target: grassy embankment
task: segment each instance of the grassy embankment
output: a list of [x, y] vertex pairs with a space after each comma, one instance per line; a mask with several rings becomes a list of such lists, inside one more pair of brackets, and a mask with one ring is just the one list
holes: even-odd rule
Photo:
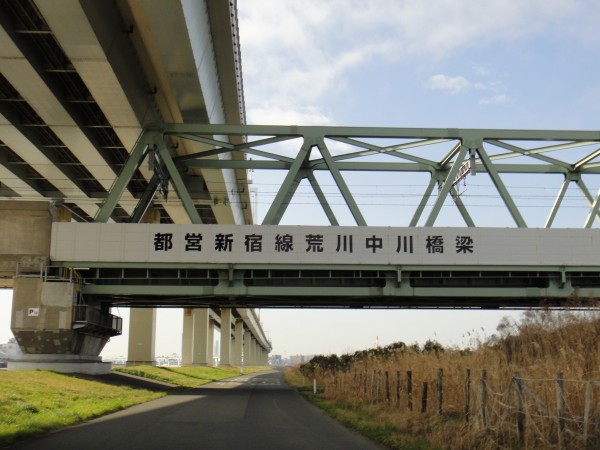
[[[309, 363], [288, 373], [287, 379], [292, 385], [301, 386], [303, 374], [306, 387], [302, 389], [309, 398], [343, 423], [392, 448], [403, 449], [448, 449], [561, 448], [600, 449], [600, 318], [598, 313], [536, 311], [526, 313], [520, 324], [505, 320], [498, 327], [498, 334], [480, 342], [471, 350], [445, 348], [433, 341], [421, 346], [396, 343], [387, 347], [338, 356], [334, 355], [316, 357]], [[318, 380], [318, 395], [312, 395], [312, 376]], [[413, 392], [409, 393], [409, 376]], [[423, 397], [427, 404], [423, 412]]]
[[[238, 376], [241, 374], [239, 367], [164, 367], [142, 366], [131, 366], [129, 367], [119, 367], [112, 369], [115, 371], [159, 381], [174, 384], [180, 387], [191, 388], [197, 387], [210, 382]], [[258, 366], [249, 366], [243, 368], [243, 373], [248, 374], [266, 370], [266, 367]]]
[[[152, 391], [104, 383], [100, 377], [96, 380], [91, 377], [81, 377], [42, 371], [4, 371], [0, 372], [0, 447], [25, 438], [37, 435], [109, 413], [164, 396], [171, 390], [167, 388], [161, 391]], [[136, 366], [116, 369], [118, 371], [170, 383], [182, 388], [196, 387], [209, 382], [234, 377], [240, 374], [239, 368], [202, 367], [188, 368], [183, 367], [163, 368], [147, 366]], [[265, 367], [245, 367], [244, 374], [265, 370]]]

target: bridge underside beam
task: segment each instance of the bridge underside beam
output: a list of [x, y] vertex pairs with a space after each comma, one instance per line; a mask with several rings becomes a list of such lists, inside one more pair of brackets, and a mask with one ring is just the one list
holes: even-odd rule
[[571, 268], [542, 266], [519, 267], [497, 266], [430, 266], [424, 267], [410, 266], [394, 267], [386, 266], [360, 267], [326, 266], [300, 267], [291, 265], [222, 267], [184, 267], [171, 265], [167, 267], [142, 268], [138, 267], [117, 268], [95, 267], [82, 272], [84, 294], [98, 301], [122, 306], [203, 307], [319, 307], [352, 308], [525, 308], [549, 306], [554, 307], [600, 307], [600, 267], [575, 267]]

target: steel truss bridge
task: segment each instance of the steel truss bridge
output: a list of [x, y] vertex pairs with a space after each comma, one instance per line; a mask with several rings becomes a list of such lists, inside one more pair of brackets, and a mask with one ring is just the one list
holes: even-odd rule
[[[600, 189], [594, 197], [588, 186], [598, 187], [600, 179], [600, 131], [568, 131], [386, 128], [165, 124], [145, 128], [95, 218], [95, 222], [108, 222], [138, 168], [146, 162], [154, 174], [134, 210], [131, 222], [138, 222], [159, 192], [167, 199], [169, 186], [173, 186], [192, 224], [202, 224], [195, 197], [186, 184], [186, 172], [199, 167], [203, 172], [223, 169], [284, 171], [285, 176], [263, 221], [263, 225], [278, 225], [302, 182], [308, 182], [331, 226], [339, 225], [338, 217], [322, 187], [318, 173], [326, 171], [358, 227], [367, 227], [367, 222], [346, 178], [349, 172], [362, 172], [373, 178], [382, 173], [429, 175], [429, 180], [406, 228], [435, 228], [444, 204], [450, 197], [468, 229], [476, 226], [476, 218], [459, 193], [459, 184], [466, 177], [481, 174], [501, 199], [503, 213], [507, 212], [517, 229], [527, 228], [526, 220], [505, 182], [507, 176], [563, 177], [553, 204], [549, 209], [543, 228], [552, 228], [570, 187], [575, 185], [588, 209], [579, 229], [571, 230], [574, 235], [585, 229], [593, 229], [591, 240], [600, 240], [595, 231], [600, 221]], [[111, 303], [133, 306], [210, 305], [248, 307], [374, 307], [511, 308], [573, 305], [598, 306], [600, 295], [600, 252], [588, 262], [567, 264], [522, 263], [517, 256], [508, 264], [275, 264], [245, 263], [233, 260], [227, 263], [173, 263], [78, 261], [53, 261], [53, 265], [78, 268], [84, 284], [83, 293]], [[175, 150], [184, 139], [205, 145], [208, 150], [177, 157]]]

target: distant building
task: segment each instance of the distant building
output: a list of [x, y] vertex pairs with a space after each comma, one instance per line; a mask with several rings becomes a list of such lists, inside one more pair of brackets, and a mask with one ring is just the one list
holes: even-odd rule
[[302, 364], [303, 363], [307, 361], [304, 355], [291, 355], [289, 358], [290, 361], [292, 365]]
[[269, 365], [274, 366], [283, 366], [288, 365], [284, 363], [284, 359], [282, 355], [271, 355], [269, 358]]
[[310, 361], [315, 355], [294, 355], [287, 357], [280, 355], [269, 355], [269, 364], [273, 366], [287, 366], [301, 364]]
[[14, 338], [10, 338], [8, 342], [4, 344], [0, 344], [0, 367], [6, 367], [7, 360], [16, 360], [20, 358], [22, 353], [20, 348], [18, 344]]

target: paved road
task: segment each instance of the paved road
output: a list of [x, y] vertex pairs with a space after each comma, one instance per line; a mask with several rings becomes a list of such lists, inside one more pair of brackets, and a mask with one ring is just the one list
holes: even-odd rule
[[83, 449], [88, 450], [103, 449], [237, 449], [298, 449], [365, 450], [382, 448], [343, 427], [307, 402], [283, 382], [281, 371], [273, 371], [265, 373], [253, 374], [209, 384], [197, 389], [171, 395], [47, 435], [41, 438], [14, 445], [12, 449]]

